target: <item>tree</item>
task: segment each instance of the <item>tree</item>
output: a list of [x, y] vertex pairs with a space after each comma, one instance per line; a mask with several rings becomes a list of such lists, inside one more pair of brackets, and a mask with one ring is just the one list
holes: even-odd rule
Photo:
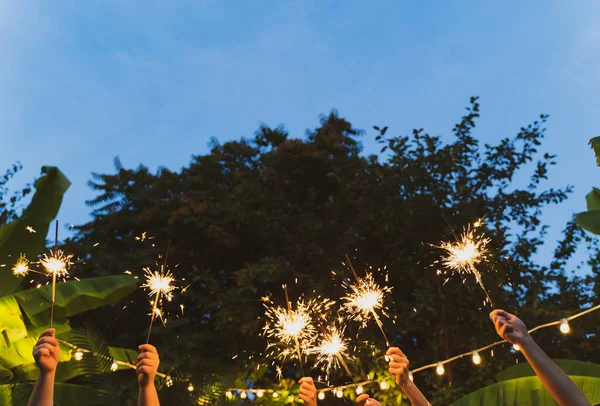
[[[478, 98], [472, 98], [466, 114], [454, 128], [451, 143], [417, 129], [409, 136], [389, 136], [387, 127], [375, 127], [382, 154], [365, 157], [361, 153], [360, 137], [365, 135], [335, 112], [321, 118], [320, 126], [302, 139], [292, 139], [283, 128], [260, 127], [253, 138], [223, 143], [213, 140], [210, 153], [194, 157], [189, 166], [176, 173], [162, 168], [155, 175], [145, 167], [126, 169], [116, 160], [116, 174], [94, 174], [90, 185], [99, 195], [88, 203], [94, 208], [92, 221], [77, 228], [69, 248], [87, 256], [88, 272], [98, 275], [118, 274], [147, 264], [171, 242], [170, 261], [178, 265], [176, 275], [192, 285], [175, 300], [185, 305], [185, 312], [154, 333], [161, 356], [182, 374], [181, 383], [167, 390], [162, 403], [173, 404], [194, 399], [185, 392], [188, 379], [201, 384], [276, 386], [276, 370], [260, 357], [266, 344], [259, 335], [265, 320], [260, 298], [267, 295], [282, 303], [281, 284], [289, 284], [291, 296], [313, 292], [336, 298], [342, 293], [341, 280], [352, 276], [340, 263], [347, 252], [356, 256], [356, 268], [387, 266], [393, 291], [390, 300], [396, 322], [384, 321], [390, 340], [404, 349], [415, 366], [467, 351], [496, 339], [481, 292], [472, 279], [451, 278], [446, 284], [437, 273], [440, 252], [429, 246], [452, 238], [452, 232], [484, 216], [494, 260], [480, 269], [496, 305], [515, 311], [531, 325], [561, 317], [590, 302], [595, 279], [571, 278], [564, 268], [584, 236], [571, 221], [550, 265], [535, 263], [535, 255], [548, 231], [538, 218], [546, 206], [563, 202], [572, 188], [543, 189], [541, 184], [556, 156], [539, 152], [548, 116], [543, 115], [512, 138], [504, 138], [496, 145], [481, 145], [472, 134], [479, 114]], [[495, 374], [520, 356], [498, 348], [493, 358], [476, 367], [465, 361], [450, 364], [443, 378], [427, 371], [414, 377], [433, 403], [445, 404], [494, 381]], [[122, 346], [131, 347], [141, 340], [148, 320], [139, 317], [149, 311], [142, 291], [125, 308], [94, 315], [95, 324]], [[583, 360], [597, 361], [598, 340], [583, 337], [598, 330], [594, 323], [587, 323], [585, 331], [578, 330], [566, 339], [548, 331], [540, 333], [539, 342], [553, 341], [552, 357], [568, 352]], [[357, 340], [357, 360], [350, 365], [358, 377], [370, 372], [385, 373], [382, 358], [374, 359], [370, 349]], [[386, 350], [376, 326], [359, 333], [361, 338], [370, 340], [380, 352]], [[534, 165], [527, 184], [521, 188], [513, 180], [520, 177]], [[298, 379], [298, 368], [290, 364], [284, 369], [287, 379]], [[154, 237], [154, 248], [135, 239], [145, 233]], [[378, 394], [384, 400], [397, 397], [398, 391]], [[356, 326], [349, 324], [348, 334], [357, 337]], [[331, 378], [338, 383], [346, 381], [342, 373]], [[324, 404], [337, 404], [332, 398]]]

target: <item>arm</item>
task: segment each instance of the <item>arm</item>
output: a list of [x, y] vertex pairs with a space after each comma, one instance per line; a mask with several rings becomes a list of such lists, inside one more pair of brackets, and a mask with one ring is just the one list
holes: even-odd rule
[[546, 355], [529, 334], [526, 326], [519, 318], [502, 310], [494, 310], [490, 315], [493, 322], [499, 335], [510, 343], [519, 345], [523, 354], [547, 390], [560, 405], [565, 406], [589, 406], [590, 403], [582, 392], [566, 374]]
[[429, 406], [430, 404], [414, 383], [408, 377], [409, 369], [408, 371], [409, 361], [403, 352], [398, 347], [393, 347], [388, 349], [386, 354], [389, 358], [389, 368], [390, 374], [396, 378], [396, 383], [401, 387], [413, 406]]
[[160, 362], [156, 348], [150, 344], [139, 345], [138, 349], [142, 352], [138, 355], [138, 362], [136, 368], [138, 379], [139, 392], [138, 395], [138, 406], [158, 406], [160, 405], [157, 392], [154, 381]]
[[27, 406], [53, 406], [53, 402], [54, 382], [56, 369], [60, 356], [60, 351], [58, 343], [54, 335], [55, 329], [48, 329], [41, 334], [33, 350], [33, 356], [37, 365], [40, 370], [40, 375], [37, 380]]
[[299, 396], [306, 406], [317, 406], [317, 391], [313, 379], [309, 377], [304, 377], [299, 380], [300, 386]]

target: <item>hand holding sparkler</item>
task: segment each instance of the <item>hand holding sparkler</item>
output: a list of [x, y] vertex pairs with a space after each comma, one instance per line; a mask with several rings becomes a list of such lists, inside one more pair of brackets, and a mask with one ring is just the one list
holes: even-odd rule
[[299, 398], [304, 401], [305, 406], [317, 406], [317, 392], [316, 387], [312, 378], [310, 377], [304, 377], [299, 380], [300, 387], [299, 394]]
[[430, 406], [428, 401], [413, 382], [412, 379], [412, 375], [408, 369], [409, 361], [405, 354], [397, 347], [388, 348], [386, 355], [389, 361], [389, 371], [391, 375], [395, 377], [397, 385], [400, 386], [410, 401], [413, 406]]

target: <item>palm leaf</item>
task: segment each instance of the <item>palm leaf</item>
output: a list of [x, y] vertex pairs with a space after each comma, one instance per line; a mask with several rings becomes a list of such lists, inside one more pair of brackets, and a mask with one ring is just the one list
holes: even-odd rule
[[[45, 248], [46, 240], [50, 224], [57, 214], [64, 194], [70, 185], [70, 181], [55, 167], [46, 167], [42, 168], [42, 175], [35, 183], [36, 191], [29, 205], [24, 211], [20, 218], [10, 223], [2, 225], [0, 231], [0, 297], [14, 292], [20, 286], [20, 280], [12, 275], [11, 269], [20, 253], [24, 253], [28, 258], [35, 258]], [[33, 228], [35, 232], [28, 231], [27, 227]]]
[[[596, 364], [582, 361], [572, 360], [557, 359], [552, 361], [560, 367], [567, 375], [595, 377], [600, 377], [600, 364]], [[510, 367], [498, 373], [496, 377], [498, 382], [530, 376], [536, 376], [536, 375], [529, 363], [520, 363]]]

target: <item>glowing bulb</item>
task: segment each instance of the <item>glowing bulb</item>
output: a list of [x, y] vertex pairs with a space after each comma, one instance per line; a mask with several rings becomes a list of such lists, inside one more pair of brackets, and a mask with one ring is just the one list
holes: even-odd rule
[[189, 383], [187, 390], [190, 392], [193, 392], [194, 391], [194, 387], [192, 383]]
[[264, 393], [264, 391], [262, 390], [258, 390], [257, 393], [257, 397], [259, 397], [259, 398], [263, 397]]
[[247, 395], [245, 391], [242, 391], [240, 395], [240, 396], [242, 399], [246, 399], [247, 397]]
[[441, 376], [442, 375], [445, 373], [445, 369], [442, 363], [443, 362], [438, 362], [436, 369], [436, 373]]
[[166, 385], [167, 387], [171, 387], [173, 385], [173, 381], [171, 377], [167, 375], [166, 378]]
[[280, 395], [276, 392], [274, 392], [272, 396], [274, 397], [272, 398], [276, 398]]
[[359, 395], [363, 393], [363, 389], [362, 385], [359, 385], [356, 389], [356, 394]]
[[227, 399], [231, 399], [233, 396], [233, 395], [231, 391], [227, 391], [226, 394]]
[[408, 374], [410, 381], [414, 381], [413, 373], [409, 371], [409, 374]]
[[380, 384], [380, 389], [382, 390], [386, 390], [388, 387], [388, 385], [386, 381], [382, 381]]
[[343, 391], [340, 389], [338, 389], [336, 393], [337, 398], [342, 398], [343, 396]]
[[78, 350], [74, 355], [75, 360], [80, 361], [83, 357], [83, 352], [82, 352]]
[[568, 322], [566, 319], [562, 319], [560, 325], [560, 331], [564, 334], [568, 334], [570, 331], [570, 327]]
[[325, 393], [323, 392], [319, 392], [318, 397], [319, 400], [321, 400], [325, 399]]
[[111, 365], [111, 366], [110, 370], [114, 372], [118, 370], [118, 365], [116, 361], [114, 359]]
[[514, 350], [516, 351], [520, 351], [520, 346], [518, 344], [514, 344], [513, 347]]
[[472, 356], [472, 361], [475, 365], [479, 365], [481, 362], [481, 358], [477, 351], [473, 351]]

